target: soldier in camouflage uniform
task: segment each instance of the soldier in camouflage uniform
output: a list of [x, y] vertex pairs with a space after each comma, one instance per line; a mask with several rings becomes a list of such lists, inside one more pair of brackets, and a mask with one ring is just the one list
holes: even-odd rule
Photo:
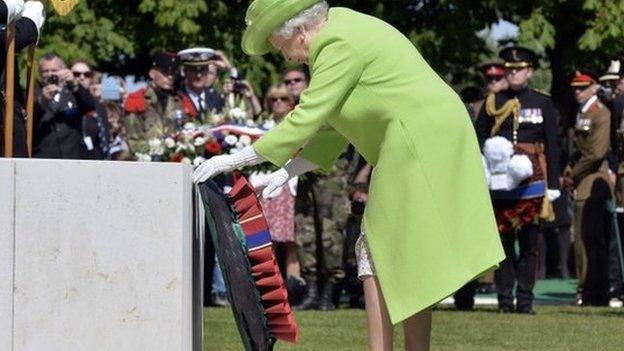
[[[302, 277], [306, 280], [307, 290], [303, 302], [294, 309], [318, 309], [326, 311], [335, 309], [334, 298], [337, 286], [341, 282], [345, 275], [343, 267], [343, 252], [344, 230], [350, 211], [350, 203], [347, 190], [347, 180], [346, 173], [349, 162], [343, 155], [329, 174], [316, 174], [308, 175], [299, 181], [295, 206], [296, 220], [296, 241], [299, 248], [299, 257], [302, 270]], [[325, 282], [319, 298], [319, 282]]]
[[152, 59], [152, 67], [149, 72], [150, 80], [148, 87], [135, 92], [129, 95], [124, 105], [125, 115], [124, 122], [129, 146], [133, 153], [149, 153], [149, 140], [156, 138], [160, 139], [178, 129], [190, 118], [186, 115], [182, 100], [175, 92], [174, 85], [175, 74], [178, 67], [178, 62], [176, 54], [165, 52], [156, 52]]

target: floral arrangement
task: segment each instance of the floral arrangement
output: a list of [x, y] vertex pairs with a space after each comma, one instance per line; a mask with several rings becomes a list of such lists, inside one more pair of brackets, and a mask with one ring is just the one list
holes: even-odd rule
[[173, 135], [160, 139], [156, 138], [149, 140], [149, 153], [136, 153], [137, 161], [150, 162], [154, 161], [167, 162], [178, 162], [198, 165], [206, 159], [214, 156], [223, 154], [234, 153], [245, 147], [250, 145], [254, 139], [252, 136], [245, 134], [236, 134], [234, 132], [226, 130], [220, 131], [213, 131], [209, 128], [200, 126], [199, 128], [192, 123], [185, 123], [183, 129]]
[[173, 134], [162, 138], [156, 138], [149, 140], [149, 150], [145, 152], [135, 152], [136, 161], [147, 162], [178, 162], [190, 164], [197, 166], [210, 157], [225, 154], [233, 154], [248, 146], [267, 131], [276, 125], [272, 118], [263, 116], [257, 121], [247, 117], [246, 112], [235, 108], [228, 111], [224, 119], [228, 121], [217, 126], [211, 124], [197, 125], [192, 122], [185, 123], [180, 130]]

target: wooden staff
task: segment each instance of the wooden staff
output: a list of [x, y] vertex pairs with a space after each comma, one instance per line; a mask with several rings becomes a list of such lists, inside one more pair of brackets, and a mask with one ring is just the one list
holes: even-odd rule
[[36, 44], [32, 44], [29, 48], [28, 53], [28, 67], [27, 90], [27, 95], [26, 110], [27, 116], [26, 135], [28, 151], [29, 157], [32, 157], [33, 134], [34, 112], [34, 104], [35, 96], [34, 92], [35, 70], [36, 70], [35, 59]]
[[6, 30], [7, 36], [6, 64], [5, 105], [4, 136], [4, 143], [5, 157], [13, 157], [13, 153], [14, 107], [14, 90], [15, 68], [15, 20], [14, 22], [9, 23]]

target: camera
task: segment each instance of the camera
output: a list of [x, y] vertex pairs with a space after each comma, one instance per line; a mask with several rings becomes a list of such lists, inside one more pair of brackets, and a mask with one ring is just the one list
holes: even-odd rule
[[56, 75], [52, 75], [48, 77], [47, 77], [44, 82], [45, 85], [58, 85], [59, 81], [59, 77]]
[[236, 68], [232, 68], [230, 72], [230, 79], [232, 79], [233, 83], [233, 92], [242, 94], [244, 91], [246, 87], [243, 81], [245, 80], [244, 75], [239, 72]]

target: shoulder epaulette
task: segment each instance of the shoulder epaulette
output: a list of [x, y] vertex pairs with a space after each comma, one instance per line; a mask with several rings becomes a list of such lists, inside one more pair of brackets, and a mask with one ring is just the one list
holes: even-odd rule
[[552, 96], [548, 93], [544, 91], [532, 88], [531, 89], [531, 90], [539, 94], [543, 95], [547, 97], [551, 97]]
[[143, 88], [129, 94], [124, 105], [124, 110], [128, 113], [142, 113], [146, 111], [148, 103], [145, 94], [147, 88]]

